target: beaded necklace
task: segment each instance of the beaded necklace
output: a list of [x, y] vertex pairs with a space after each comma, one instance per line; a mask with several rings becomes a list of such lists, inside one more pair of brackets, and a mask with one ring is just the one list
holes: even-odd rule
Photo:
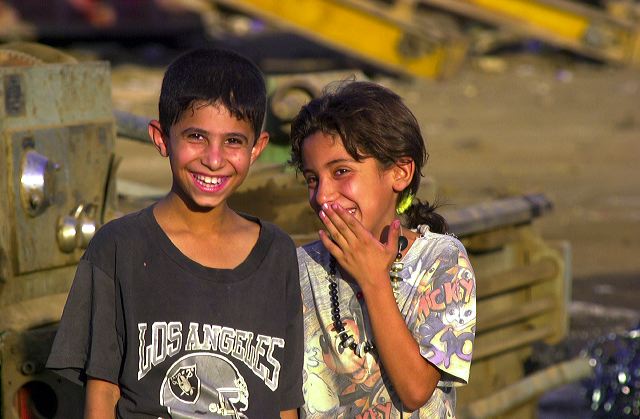
[[[331, 310], [333, 325], [338, 334], [340, 341], [339, 345], [342, 350], [348, 347], [360, 358], [375, 349], [374, 342], [364, 340], [358, 343], [353, 336], [345, 328], [340, 315], [340, 310], [338, 286], [336, 279], [336, 260], [331, 255], [329, 269], [329, 290], [331, 305]], [[397, 304], [399, 282], [402, 280], [398, 273], [403, 269], [402, 256], [402, 251], [408, 246], [408, 239], [404, 236], [400, 236], [398, 243], [398, 252], [389, 272], [390, 278], [392, 283], [394, 296]]]

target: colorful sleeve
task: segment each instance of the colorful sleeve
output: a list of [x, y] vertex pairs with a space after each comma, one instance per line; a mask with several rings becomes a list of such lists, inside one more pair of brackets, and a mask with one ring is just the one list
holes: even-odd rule
[[426, 262], [419, 282], [416, 297], [417, 304], [412, 331], [420, 346], [421, 354], [443, 373], [442, 381], [450, 381], [456, 384], [464, 384], [468, 382], [470, 365], [476, 328], [476, 283], [474, 273], [463, 245], [455, 238], [447, 236], [448, 240], [443, 240], [432, 248], [429, 255], [425, 254], [422, 259]]

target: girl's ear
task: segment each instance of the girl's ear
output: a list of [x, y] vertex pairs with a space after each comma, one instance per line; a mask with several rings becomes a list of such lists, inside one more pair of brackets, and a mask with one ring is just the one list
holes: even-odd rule
[[413, 178], [415, 171], [415, 163], [413, 159], [409, 157], [398, 160], [392, 168], [393, 182], [393, 188], [394, 192], [400, 193], [407, 188], [410, 184]]
[[166, 142], [159, 122], [160, 121], [155, 120], [151, 120], [148, 125], [148, 130], [149, 136], [151, 140], [162, 157], [167, 157], [169, 153], [168, 138]]

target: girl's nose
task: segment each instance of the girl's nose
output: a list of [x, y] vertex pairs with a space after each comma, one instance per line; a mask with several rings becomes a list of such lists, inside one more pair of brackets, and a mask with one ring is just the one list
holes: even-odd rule
[[336, 191], [331, 181], [323, 181], [318, 183], [316, 191], [315, 198], [316, 203], [320, 208], [324, 204], [333, 202], [335, 199]]
[[224, 156], [223, 149], [222, 145], [215, 141], [213, 141], [204, 149], [204, 153], [201, 159], [202, 164], [211, 170], [216, 170], [224, 165]]

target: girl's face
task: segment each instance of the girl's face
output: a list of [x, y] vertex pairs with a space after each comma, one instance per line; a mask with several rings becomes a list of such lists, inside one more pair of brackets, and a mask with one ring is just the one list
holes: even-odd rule
[[358, 162], [346, 151], [340, 138], [317, 131], [304, 140], [302, 150], [303, 172], [309, 190], [309, 202], [317, 215], [324, 203], [337, 203], [350, 212], [358, 220], [376, 237], [380, 239], [384, 228], [389, 225], [395, 216], [395, 209], [398, 193], [393, 189], [398, 187], [395, 168], [383, 169], [375, 158], [365, 158]]

